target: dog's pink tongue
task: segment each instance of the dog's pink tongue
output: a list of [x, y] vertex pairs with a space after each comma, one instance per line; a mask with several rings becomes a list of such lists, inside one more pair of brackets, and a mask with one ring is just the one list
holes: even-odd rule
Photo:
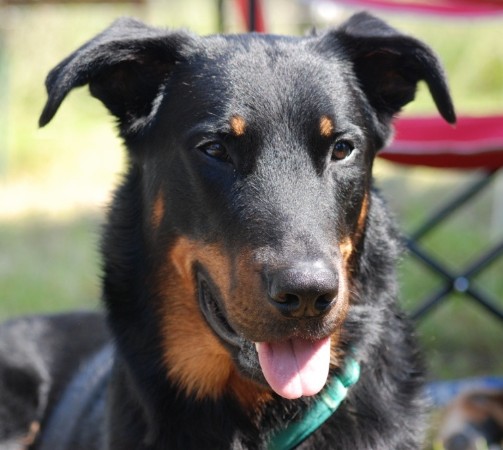
[[325, 385], [328, 375], [330, 359], [330, 337], [315, 342], [299, 339], [291, 339], [287, 341], [270, 343], [266, 342], [256, 343], [256, 347], [261, 367], [264, 375], [271, 388], [282, 397], [293, 399], [303, 396], [309, 396], [317, 394]]

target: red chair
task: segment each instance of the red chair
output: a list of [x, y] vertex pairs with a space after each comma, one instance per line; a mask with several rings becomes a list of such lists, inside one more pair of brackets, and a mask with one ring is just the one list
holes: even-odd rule
[[251, 32], [265, 32], [265, 24], [263, 8], [262, 2], [259, 0], [235, 0], [235, 3], [240, 14], [246, 26], [246, 29]]
[[503, 12], [503, 0], [434, 0], [436, 1], [421, 0], [333, 0], [341, 3], [345, 3], [356, 6], [394, 10], [407, 10], [418, 13], [441, 14], [452, 16], [466, 16], [500, 14]]
[[482, 172], [481, 178], [460, 192], [427, 219], [409, 237], [407, 242], [410, 252], [444, 280], [443, 286], [423, 301], [411, 317], [420, 318], [441, 302], [453, 291], [462, 293], [474, 300], [498, 318], [503, 321], [503, 311], [498, 306], [498, 302], [489, 295], [472, 284], [472, 279], [503, 254], [503, 238], [491, 248], [476, 258], [471, 264], [460, 271], [453, 271], [422, 248], [418, 242], [454, 212], [463, 206], [491, 182], [497, 172], [503, 171], [503, 116], [484, 116], [482, 117], [459, 117], [456, 128], [452, 127], [439, 118], [433, 117], [402, 118], [396, 122], [396, 137], [391, 146], [379, 154], [383, 158], [401, 164], [412, 166], [418, 165], [446, 169], [478, 170]]

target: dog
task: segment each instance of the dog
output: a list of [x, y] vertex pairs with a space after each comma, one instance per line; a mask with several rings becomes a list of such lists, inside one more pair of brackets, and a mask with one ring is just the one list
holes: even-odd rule
[[377, 152], [391, 140], [394, 118], [405, 104], [413, 100], [418, 82], [425, 81], [440, 114], [452, 125], [456, 119], [444, 72], [434, 52], [421, 42], [394, 29], [370, 14], [358, 13], [336, 28], [301, 37], [254, 34], [199, 37], [187, 32], [152, 28], [132, 19], [120, 19], [57, 65], [47, 77], [48, 98], [39, 125], [48, 125], [70, 90], [85, 84], [115, 117], [128, 154], [128, 170], [112, 201], [102, 239], [104, 316], [94, 313], [15, 319], [1, 329], [1, 438], [6, 446], [57, 450], [126, 449], [418, 449], [421, 445], [425, 404], [422, 393], [424, 366], [410, 323], [397, 305], [396, 262], [402, 251], [401, 236], [372, 182], [372, 165]]

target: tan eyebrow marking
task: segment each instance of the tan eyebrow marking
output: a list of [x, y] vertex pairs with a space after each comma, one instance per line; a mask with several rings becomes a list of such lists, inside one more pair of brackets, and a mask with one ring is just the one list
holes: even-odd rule
[[235, 115], [230, 118], [230, 122], [231, 130], [234, 135], [239, 137], [240, 136], [244, 135], [246, 128], [247, 125], [245, 119], [241, 116], [237, 115]]
[[334, 126], [333, 122], [331, 118], [325, 115], [323, 115], [320, 120], [319, 127], [320, 133], [322, 137], [328, 138], [332, 136], [334, 132]]

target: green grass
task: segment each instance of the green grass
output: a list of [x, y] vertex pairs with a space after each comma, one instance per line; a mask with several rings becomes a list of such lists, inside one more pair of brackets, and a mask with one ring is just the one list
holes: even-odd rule
[[[123, 165], [121, 145], [115, 135], [113, 122], [102, 106], [83, 89], [74, 91], [62, 106], [62, 111], [46, 129], [38, 130], [36, 123], [45, 99], [43, 81], [46, 74], [59, 60], [121, 15], [135, 15], [155, 25], [188, 26], [198, 33], [212, 33], [217, 26], [213, 1], [171, 1], [168, 8], [152, 3], [147, 7], [100, 5], [15, 7], [2, 9], [0, 41], [0, 101], [0, 211], [0, 319], [26, 313], [97, 307], [100, 294], [98, 240], [103, 207]], [[438, 53], [445, 63], [458, 111], [477, 113], [503, 111], [503, 42], [500, 38], [502, 20], [450, 22], [444, 20], [427, 22], [399, 15], [391, 17], [393, 25], [426, 40]], [[479, 374], [503, 374], [503, 361], [500, 357], [503, 327], [466, 298], [457, 295], [419, 324], [418, 329], [435, 378], [456, 378]], [[412, 230], [428, 211], [450, 196], [467, 179], [462, 174], [429, 170], [406, 170], [380, 162], [376, 177], [405, 231]], [[481, 197], [477, 207], [456, 215], [447, 225], [425, 240], [424, 245], [452, 268], [462, 268], [470, 258], [501, 236], [502, 223], [492, 219], [492, 214], [502, 207], [493, 189]], [[401, 267], [402, 295], [406, 309], [413, 309], [417, 302], [440, 283], [429, 271], [407, 258]], [[297, 34], [306, 28], [305, 17], [289, 2], [279, 1], [267, 4], [271, 31]], [[503, 263], [501, 259], [476, 280], [478, 287], [493, 293], [503, 303]], [[433, 113], [433, 103], [423, 85], [414, 103], [407, 107], [406, 113]], [[232, 15], [227, 25], [230, 30], [239, 30], [239, 24]]]
[[[444, 303], [427, 315], [418, 324], [417, 330], [425, 349], [433, 378], [459, 378], [484, 374], [503, 374], [503, 363], [499, 356], [503, 339], [503, 324], [492, 317], [469, 297], [461, 294], [450, 294]], [[444, 223], [421, 240], [421, 246], [454, 273], [460, 273], [488, 248], [503, 238], [502, 223], [493, 218], [495, 209], [502, 208], [498, 192], [494, 186], [480, 193], [472, 203], [455, 213]], [[412, 232], [428, 216], [452, 197], [458, 189], [474, 181], [479, 175], [440, 171], [432, 169], [405, 169], [380, 162], [378, 169], [378, 178], [384, 194], [395, 212], [404, 232]], [[443, 286], [445, 282], [412, 256], [407, 256], [400, 266], [401, 297], [406, 310], [414, 310], [421, 301]], [[499, 307], [503, 310], [503, 258], [499, 258], [473, 279], [474, 286], [495, 298]]]
[[0, 283], [2, 290], [0, 305], [0, 318], [37, 312], [51, 312], [79, 308], [97, 308], [100, 295], [99, 258], [98, 253], [99, 219], [93, 216], [77, 216], [71, 219], [53, 221], [41, 216], [29, 216], [20, 221], [0, 221]]

